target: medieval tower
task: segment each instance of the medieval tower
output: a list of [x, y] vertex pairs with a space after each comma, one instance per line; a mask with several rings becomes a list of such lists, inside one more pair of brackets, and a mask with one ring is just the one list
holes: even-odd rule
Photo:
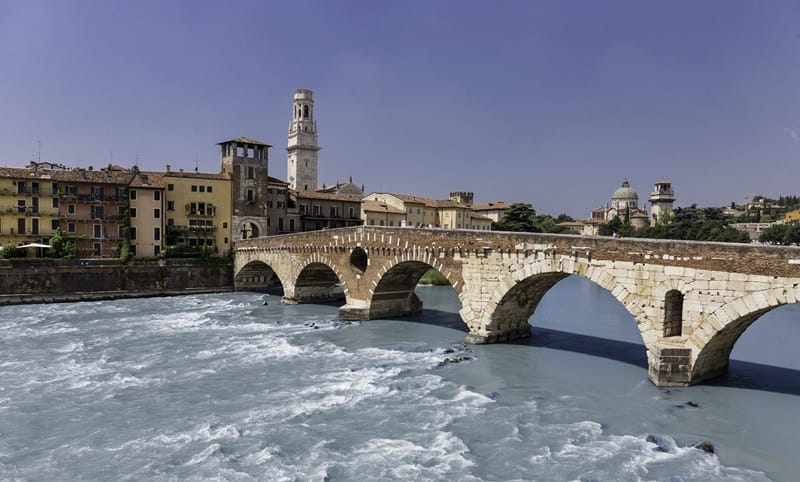
[[313, 91], [306, 89], [299, 89], [294, 92], [292, 119], [289, 126], [288, 145], [287, 175], [290, 188], [299, 191], [313, 191], [317, 189], [318, 169], [318, 146], [317, 125], [314, 119], [314, 110]]
[[650, 196], [651, 209], [650, 222], [650, 226], [655, 226], [659, 219], [672, 214], [673, 206], [675, 199], [675, 195], [670, 182], [665, 180], [661, 180], [655, 184], [654, 189]]

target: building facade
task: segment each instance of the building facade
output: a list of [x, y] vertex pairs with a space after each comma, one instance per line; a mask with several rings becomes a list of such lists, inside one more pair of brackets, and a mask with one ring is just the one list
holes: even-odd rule
[[[142, 258], [155, 257], [160, 254], [166, 241], [165, 222], [167, 212], [165, 211], [166, 201], [164, 179], [164, 173], [156, 172], [135, 172], [129, 185], [128, 228], [127, 236], [130, 242], [130, 251], [133, 256]], [[123, 231], [122, 236], [126, 236]]]
[[268, 171], [268, 152], [271, 145], [246, 137], [240, 137], [231, 140], [220, 142], [222, 162], [221, 172], [230, 179], [231, 184], [230, 191], [232, 195], [232, 232], [233, 240], [246, 239], [241, 236], [254, 237], [266, 235], [268, 231], [269, 180]]
[[[232, 240], [232, 207], [231, 182], [227, 175], [223, 174], [175, 171], [169, 169], [164, 173], [166, 222], [166, 244], [189, 255], [210, 251], [219, 256], [225, 256], [230, 252]], [[251, 237], [247, 226], [243, 225], [243, 233], [239, 233], [242, 240]]]

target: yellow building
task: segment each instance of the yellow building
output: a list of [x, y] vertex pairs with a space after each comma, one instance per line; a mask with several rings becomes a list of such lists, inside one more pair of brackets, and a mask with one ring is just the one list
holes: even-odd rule
[[[0, 245], [12, 244], [18, 246], [32, 243], [49, 244], [49, 239], [59, 225], [59, 199], [58, 194], [59, 186], [58, 181], [51, 176], [49, 170], [40, 170], [35, 164], [28, 168], [0, 167]], [[43, 253], [39, 250], [39, 256]]]
[[446, 229], [476, 229], [487, 230], [491, 229], [491, 219], [474, 212], [470, 206], [472, 193], [460, 193], [451, 193], [451, 199], [441, 200], [403, 194], [389, 193], [371, 193], [363, 198], [362, 217], [366, 225], [380, 225], [381, 218], [388, 226], [423, 227], [436, 227]]
[[[201, 251], [201, 247], [215, 248], [215, 255], [226, 256], [231, 251], [231, 223], [232, 219], [231, 184], [229, 177], [224, 174], [172, 171], [168, 169], [163, 175], [166, 224], [166, 246], [175, 246], [189, 254], [195, 255]], [[242, 237], [251, 237], [245, 233]]]
[[800, 222], [800, 209], [795, 210], [791, 211], [785, 213], [783, 222], [789, 224], [794, 224]]
[[137, 257], [154, 257], [159, 255], [164, 245], [165, 237], [165, 197], [164, 174], [156, 172], [137, 172], [129, 185], [129, 206], [128, 211], [130, 223], [129, 232], [131, 247], [131, 254]]
[[395, 207], [381, 201], [365, 199], [361, 204], [362, 219], [365, 225], [374, 226], [386, 226], [391, 227], [402, 226], [406, 219], [405, 212], [401, 209]]

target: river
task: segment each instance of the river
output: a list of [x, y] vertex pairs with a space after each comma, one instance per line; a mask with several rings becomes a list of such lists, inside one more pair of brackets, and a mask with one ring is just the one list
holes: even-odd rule
[[[611, 295], [586, 280], [571, 277], [560, 282], [545, 297], [532, 318], [533, 338], [517, 343], [464, 347], [465, 327], [457, 315], [459, 303], [450, 287], [418, 287], [426, 311], [412, 319], [339, 323], [335, 305], [282, 305], [277, 296], [235, 293], [96, 302], [0, 307], [0, 478], [7, 480], [457, 480], [670, 480], [799, 480], [800, 404], [800, 305], [784, 306], [758, 319], [736, 344], [729, 376], [709, 384], [686, 388], [660, 389], [648, 382], [644, 349], [633, 319]], [[700, 440], [712, 442], [715, 455], [689, 447]]]

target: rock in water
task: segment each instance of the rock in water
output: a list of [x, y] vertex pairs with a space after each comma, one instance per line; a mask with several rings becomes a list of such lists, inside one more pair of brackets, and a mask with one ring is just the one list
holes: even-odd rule
[[712, 443], [707, 441], [702, 441], [704, 442], [699, 442], [693, 445], [693, 447], [708, 453], [715, 453], [714, 451], [714, 447]]

